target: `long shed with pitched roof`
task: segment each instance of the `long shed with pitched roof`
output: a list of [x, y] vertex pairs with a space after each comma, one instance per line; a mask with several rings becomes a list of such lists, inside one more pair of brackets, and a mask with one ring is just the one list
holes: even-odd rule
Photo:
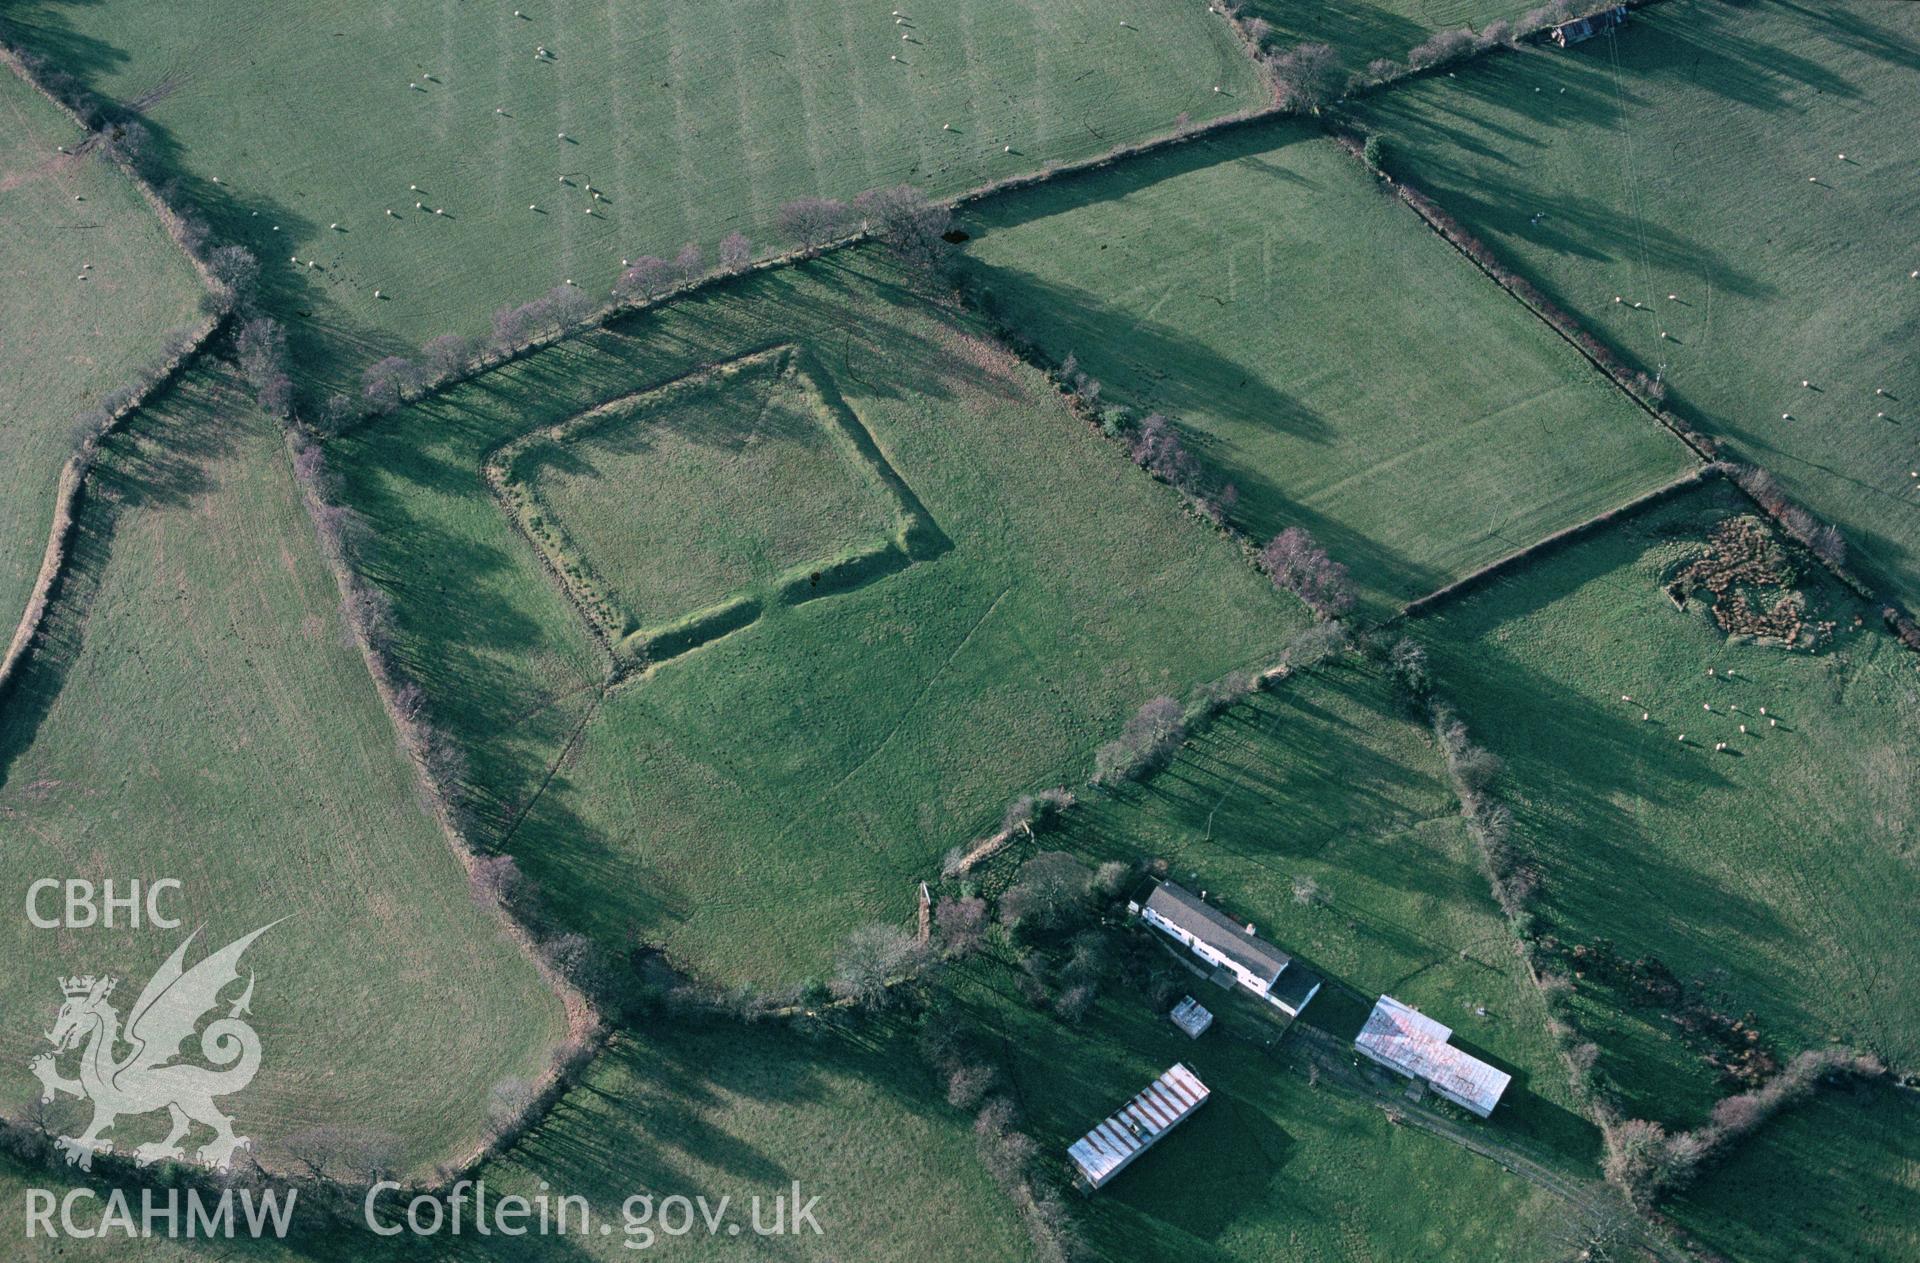
[[1176, 1063], [1133, 1099], [1069, 1147], [1069, 1155], [1089, 1189], [1099, 1189], [1206, 1101], [1211, 1092], [1184, 1063]]

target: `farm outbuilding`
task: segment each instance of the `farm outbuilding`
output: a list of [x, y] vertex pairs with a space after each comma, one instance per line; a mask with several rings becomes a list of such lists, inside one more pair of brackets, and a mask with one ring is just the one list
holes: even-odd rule
[[1206, 1101], [1211, 1092], [1184, 1063], [1176, 1063], [1122, 1108], [1069, 1147], [1068, 1153], [1089, 1190], [1099, 1189]]
[[1169, 1012], [1170, 1020], [1191, 1038], [1197, 1039], [1212, 1025], [1213, 1014], [1190, 995], [1185, 997]]
[[1462, 1106], [1483, 1118], [1489, 1116], [1512, 1079], [1508, 1074], [1450, 1045], [1451, 1029], [1391, 997], [1382, 994], [1354, 1043], [1357, 1050], [1372, 1060], [1403, 1075], [1423, 1082], [1439, 1095]]
[[1626, 5], [1617, 5], [1593, 15], [1553, 27], [1549, 37], [1559, 46], [1564, 48], [1625, 24], [1629, 11]]
[[1171, 882], [1159, 882], [1141, 910], [1142, 920], [1184, 946], [1214, 970], [1215, 980], [1226, 986], [1240, 986], [1283, 1011], [1290, 1018], [1298, 1015], [1322, 984], [1319, 976], [1294, 964], [1290, 955], [1258, 936], [1253, 926], [1236, 922], [1198, 896]]

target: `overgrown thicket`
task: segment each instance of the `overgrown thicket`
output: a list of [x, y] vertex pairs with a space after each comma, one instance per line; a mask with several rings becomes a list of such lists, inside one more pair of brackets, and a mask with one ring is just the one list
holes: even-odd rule
[[1663, 1197], [1686, 1187], [1706, 1168], [1779, 1111], [1810, 1096], [1822, 1083], [1849, 1077], [1879, 1078], [1887, 1069], [1877, 1057], [1841, 1046], [1801, 1052], [1777, 1075], [1755, 1089], [1726, 1097], [1716, 1104], [1707, 1124], [1671, 1135], [1659, 1123], [1641, 1119], [1622, 1121], [1606, 1129], [1605, 1176], [1643, 1209], [1651, 1208]]

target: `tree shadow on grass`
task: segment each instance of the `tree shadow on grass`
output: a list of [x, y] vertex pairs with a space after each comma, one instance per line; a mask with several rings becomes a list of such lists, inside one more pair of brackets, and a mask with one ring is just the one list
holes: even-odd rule
[[1360, 71], [1372, 60], [1383, 57], [1404, 61], [1408, 51], [1428, 37], [1432, 28], [1393, 12], [1387, 5], [1371, 0], [1315, 0], [1310, 5], [1287, 0], [1254, 0], [1245, 7], [1249, 17], [1258, 17], [1272, 24], [1274, 30], [1267, 47], [1281, 51], [1300, 43], [1323, 43], [1333, 47], [1347, 71]]
[[238, 440], [236, 414], [226, 408], [245, 404], [234, 397], [230, 370], [202, 357], [190, 372], [166, 384], [103, 441], [94, 466], [79, 490], [64, 564], [50, 587], [45, 615], [27, 656], [8, 685], [0, 688], [0, 787], [5, 785], [11, 765], [31, 746], [85, 647], [90, 611], [113, 561], [114, 542], [122, 519], [132, 513], [185, 509], [219, 488], [213, 467], [232, 453]]

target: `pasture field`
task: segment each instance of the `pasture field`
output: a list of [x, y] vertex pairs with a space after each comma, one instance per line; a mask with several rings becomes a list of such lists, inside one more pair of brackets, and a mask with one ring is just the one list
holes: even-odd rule
[[1678, 409], [1749, 461], [1771, 470], [1814, 513], [1841, 526], [1861, 571], [1909, 605], [1920, 603], [1919, 359], [1912, 353], [1920, 326], [1920, 231], [1908, 142], [1920, 93], [1920, 6], [1855, 2], [1816, 8], [1767, 0], [1735, 7], [1683, 0], [1638, 11], [1624, 31], [1565, 52], [1532, 48], [1367, 100], [1361, 115], [1384, 139], [1388, 168], [1412, 180], [1583, 323], [1649, 372], [1662, 372]]
[[[1599, 1069], [1633, 1116], [1692, 1126], [1727, 1089], [1704, 1059], [1727, 1049], [1684, 1036], [1662, 1001], [1622, 977], [1610, 962], [1656, 958], [1710, 1008], [1750, 1025], [1782, 1059], [1835, 1038], [1877, 1052], [1894, 1065], [1911, 1064], [1920, 973], [1908, 948], [1919, 819], [1910, 752], [1920, 735], [1920, 665], [1873, 622], [1872, 613], [1807, 561], [1795, 580], [1815, 649], [1793, 649], [1721, 630], [1698, 591], [1679, 609], [1665, 589], [1722, 523], [1753, 511], [1728, 484], [1715, 482], [1617, 524], [1416, 621], [1412, 631], [1430, 644], [1437, 678], [1480, 742], [1506, 761], [1501, 788], [1515, 815], [1515, 839], [1539, 861], [1543, 928], [1568, 949], [1613, 947], [1578, 961], [1577, 1022], [1600, 1047]], [[1747, 587], [1748, 607], [1771, 607], [1785, 588]]]
[[[594, 1225], [586, 1234], [483, 1238], [469, 1223], [462, 1237], [382, 1239], [365, 1227], [357, 1204], [347, 1226], [303, 1217], [284, 1243], [245, 1240], [143, 1255], [138, 1243], [66, 1241], [28, 1258], [242, 1258], [267, 1263], [369, 1263], [450, 1256], [476, 1263], [652, 1257], [904, 1260], [1015, 1261], [1032, 1257], [1025, 1230], [976, 1157], [969, 1116], [947, 1105], [902, 1022], [888, 1019], [852, 1032], [830, 1030], [810, 1039], [783, 1027], [696, 1023], [615, 1040], [587, 1074], [523, 1140], [476, 1172], [490, 1205], [509, 1195], [586, 1198]], [[669, 1235], [656, 1222], [626, 1230], [625, 1202], [635, 1196], [705, 1198], [708, 1208], [741, 1233]], [[753, 1235], [754, 1198], [762, 1226], [773, 1226], [779, 1196], [790, 1226], [795, 1181], [820, 1227], [774, 1238]], [[0, 1205], [20, 1206], [26, 1187], [58, 1187], [56, 1178], [0, 1164]], [[379, 1203], [384, 1223], [403, 1223], [406, 1197], [393, 1193]]]
[[1292, 677], [1222, 714], [1148, 782], [1084, 800], [1042, 844], [1068, 847], [1089, 860], [1165, 861], [1169, 878], [1210, 893], [1220, 905], [1329, 980], [1303, 1016], [1350, 1042], [1378, 994], [1390, 993], [1455, 1028], [1456, 1039], [1516, 1078], [1488, 1129], [1534, 1137], [1585, 1176], [1598, 1159], [1598, 1134], [1568, 1102], [1567, 1075], [1546, 1035], [1547, 1013], [1481, 870], [1433, 737], [1378, 671], [1354, 656], [1349, 664]]
[[[47, 637], [0, 707], [0, 889], [6, 899], [4, 1009], [17, 1017], [0, 1036], [12, 1106], [37, 1088], [25, 1069], [59, 1000], [61, 975], [114, 974], [122, 1017], [145, 981], [189, 931], [202, 930], [191, 960], [276, 919], [241, 962], [258, 977], [251, 1010], [266, 1053], [256, 1080], [233, 1101], [238, 1125], [272, 1166], [287, 1136], [322, 1123], [373, 1129], [393, 1137], [398, 1165], [416, 1172], [479, 1143], [490, 1086], [505, 1076], [537, 1077], [566, 1025], [560, 1002], [517, 948], [468, 898], [464, 873], [419, 800], [414, 776], [340, 618], [337, 586], [319, 558], [280, 436], [229, 379], [200, 369], [135, 415], [108, 444], [83, 496], [75, 552], [48, 616]], [[29, 882], [48, 875], [183, 883], [163, 908], [184, 922], [178, 931], [126, 927], [36, 930], [23, 913]], [[164, 1114], [119, 1125], [119, 1150], [164, 1132]], [[84, 1122], [85, 1105], [64, 1097], [58, 1123]]]
[[59, 110], [10, 70], [0, 64], [0, 209], [7, 227], [0, 234], [0, 289], [33, 299], [0, 304], [0, 468], [6, 472], [6, 492], [0, 495], [0, 649], [4, 649], [27, 604], [52, 526], [60, 471], [72, 451], [72, 419], [161, 358], [167, 329], [195, 324], [202, 286], [190, 263], [167, 236], [146, 201], [122, 174], [98, 154], [59, 154], [56, 146], [76, 147], [83, 136]]
[[985, 1032], [1042, 1153], [1065, 1159], [1065, 1148], [1176, 1062], [1185, 1062], [1212, 1090], [1211, 1100], [1098, 1193], [1072, 1206], [1096, 1257], [1115, 1261], [1380, 1259], [1539, 1260], [1566, 1258], [1572, 1215], [1564, 1202], [1441, 1137], [1389, 1122], [1379, 1105], [1330, 1082], [1312, 1083], [1292, 1033], [1273, 1056], [1217, 1025], [1198, 1041], [1191, 1040], [1137, 995], [1115, 986], [1078, 1027], [1031, 1008], [1013, 992], [1013, 969], [985, 960], [965, 967], [948, 1020]]
[[1071, 353], [1114, 402], [1165, 412], [1180, 423], [1195, 454], [1239, 489], [1232, 520], [1260, 539], [1301, 524], [1351, 569], [1371, 613], [1397, 605], [1675, 477], [1691, 462], [1686, 449], [1625, 399], [1574, 352], [1381, 191], [1359, 165], [1308, 125], [1278, 122], [1001, 198], [968, 211], [969, 259], [1001, 317], [1058, 362]]
[[163, 158], [223, 237], [252, 246], [266, 263], [273, 307], [293, 324], [295, 361], [324, 377], [352, 378], [377, 357], [447, 331], [482, 335], [495, 308], [528, 300], [569, 278], [604, 295], [627, 256], [671, 255], [690, 240], [712, 257], [717, 241], [736, 229], [767, 250], [780, 203], [805, 194], [848, 198], [866, 188], [910, 182], [944, 195], [1172, 130], [1180, 114], [1201, 120], [1258, 103], [1255, 69], [1224, 23], [1201, 5], [1135, 5], [1122, 15], [1100, 0], [1017, 6], [980, 0], [924, 6], [898, 26], [885, 6], [763, 0], [717, 6], [686, 0], [640, 6], [490, 5], [391, 6], [374, 0], [270, 12], [233, 0], [165, 12], [134, 0], [97, 4], [39, 0], [11, 8], [3, 32], [118, 101], [141, 100], [163, 143]]
[[[1274, 592], [1227, 540], [1184, 514], [1177, 500], [1069, 414], [1040, 374], [996, 348], [968, 315], [923, 301], [874, 251], [860, 250], [725, 286], [552, 347], [359, 430], [330, 446], [351, 502], [374, 528], [362, 565], [395, 596], [403, 646], [445, 725], [468, 747], [489, 843], [507, 850], [548, 894], [550, 915], [611, 945], [656, 940], [708, 978], [767, 984], [821, 975], [835, 939], [862, 922], [910, 917], [914, 886], [950, 847], [990, 833], [1013, 795], [1087, 777], [1093, 751], [1147, 698], [1274, 660], [1305, 612]], [[649, 671], [611, 686], [607, 656], [481, 474], [490, 454], [524, 435], [758, 349], [789, 344], [809, 355], [816, 387], [830, 389], [898, 481], [893, 491], [921, 522], [922, 544], [886, 566], [826, 571], [754, 604], [740, 620], [697, 628]], [[611, 467], [596, 500], [608, 518], [641, 496], [660, 497], [687, 520], [754, 494], [792, 497], [754, 522], [774, 523], [810, 504], [811, 488], [660, 483], [636, 460]]]
[[1671, 1217], [1694, 1238], [1723, 1257], [1755, 1260], [1790, 1259], [1800, 1263], [1907, 1263], [1920, 1255], [1920, 1190], [1914, 1178], [1920, 1167], [1920, 1106], [1913, 1094], [1882, 1083], [1833, 1087], [1776, 1117], [1665, 1208]]
[[[595, 1216], [615, 1223], [611, 1235], [508, 1243], [474, 1252], [475, 1259], [606, 1260], [638, 1257], [645, 1237], [624, 1232], [622, 1204], [634, 1195], [732, 1198], [726, 1216], [742, 1224], [741, 1236], [657, 1236], [647, 1250], [669, 1258], [736, 1259], [749, 1255], [797, 1259], [1021, 1260], [1032, 1250], [1009, 1200], [993, 1185], [975, 1154], [970, 1117], [946, 1104], [907, 1034], [888, 1026], [808, 1040], [782, 1029], [721, 1024], [616, 1040], [579, 1087], [570, 1092], [541, 1126], [483, 1172], [490, 1188], [534, 1197], [541, 1183], [587, 1197]], [[791, 1198], [796, 1180], [805, 1199], [818, 1195], [819, 1236], [809, 1230], [774, 1241], [750, 1235], [751, 1198], [761, 1199], [761, 1223], [773, 1223], [775, 1197]]]

